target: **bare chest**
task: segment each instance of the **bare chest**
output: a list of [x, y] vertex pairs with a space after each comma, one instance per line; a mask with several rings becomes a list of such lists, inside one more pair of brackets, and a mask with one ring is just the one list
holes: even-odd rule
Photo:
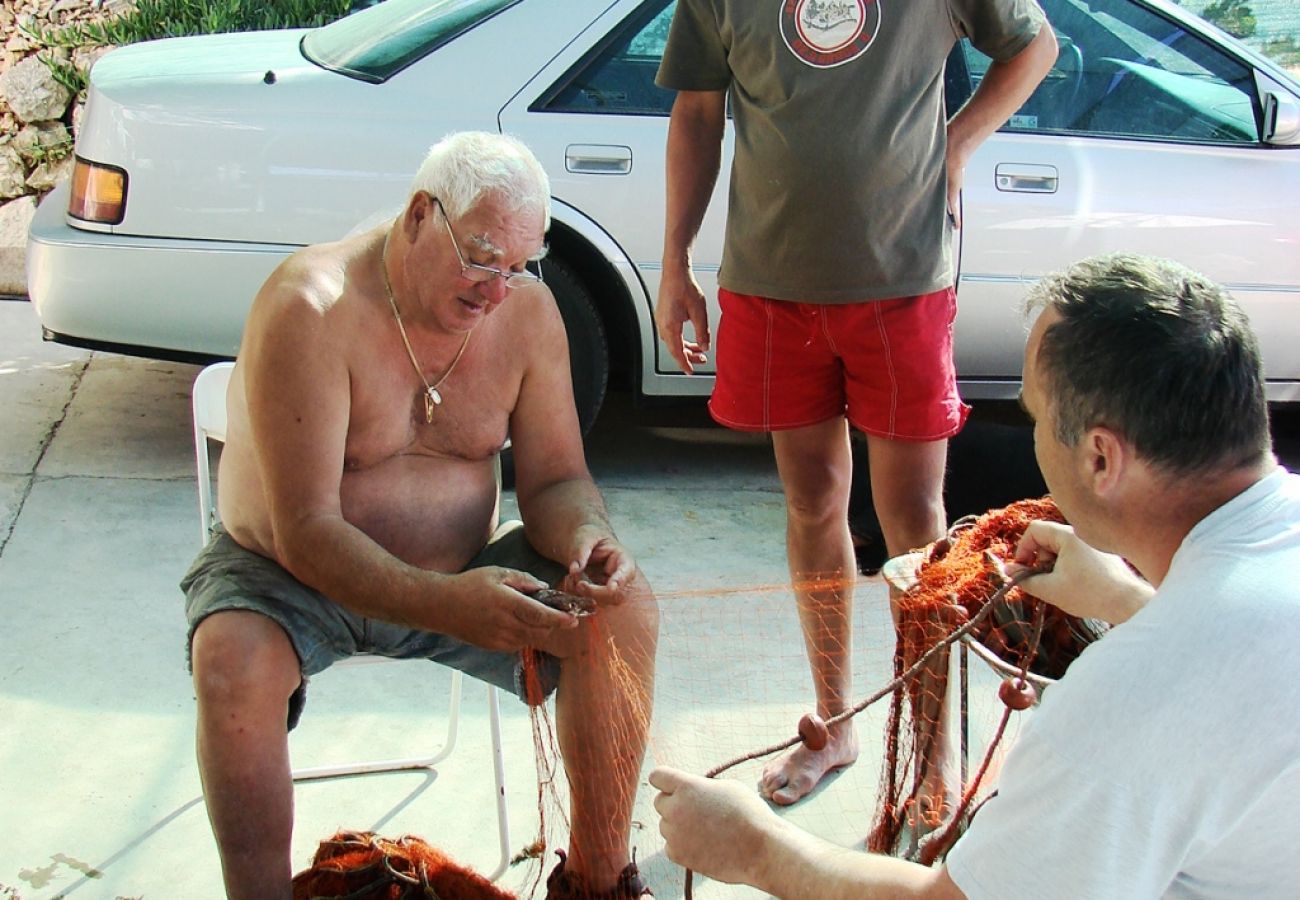
[[507, 439], [510, 413], [518, 393], [518, 378], [501, 371], [494, 377], [481, 353], [465, 359], [453, 374], [437, 388], [437, 403], [427, 399], [425, 386], [404, 357], [378, 363], [366, 371], [353, 374], [350, 418], [345, 450], [345, 470], [353, 471], [368, 468], [400, 456], [426, 456], [471, 461], [489, 460], [502, 449]]

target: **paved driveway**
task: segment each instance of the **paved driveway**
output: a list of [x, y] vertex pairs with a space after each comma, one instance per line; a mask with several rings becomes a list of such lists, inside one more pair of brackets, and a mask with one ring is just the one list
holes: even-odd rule
[[[43, 343], [28, 303], [0, 301], [0, 610], [0, 835], [0, 896], [208, 898], [220, 897], [219, 874], [193, 759], [193, 697], [183, 661], [184, 626], [177, 580], [198, 546], [188, 398], [196, 367], [83, 352]], [[789, 594], [784, 588], [783, 508], [767, 442], [703, 426], [699, 410], [657, 414], [655, 426], [643, 425], [615, 397], [591, 437], [591, 460], [619, 530], [662, 595], [665, 617], [652, 757], [699, 770], [790, 735], [812, 692]], [[485, 706], [479, 685], [467, 683], [461, 744], [436, 774], [401, 773], [299, 785], [294, 867], [304, 866], [316, 844], [339, 826], [422, 835], [472, 866], [493, 868], [496, 846]], [[437, 741], [444, 672], [417, 662], [325, 673], [313, 683], [311, 704], [291, 747], [297, 765], [420, 752]], [[869, 756], [793, 815], [845, 842], [860, 841], [870, 816], [877, 768], [869, 743], [881, 728], [878, 720], [861, 725]], [[521, 704], [503, 705], [514, 847], [531, 842], [538, 822], [529, 722]], [[642, 791], [633, 842], [659, 897], [680, 896], [682, 874], [662, 857], [648, 792]], [[863, 656], [875, 661], [869, 684], [877, 685], [890, 661], [883, 585], [873, 580], [860, 591]], [[700, 896], [746, 894], [699, 884]], [[525, 873], [512, 869], [503, 882], [517, 888]]]
[[[198, 547], [188, 400], [195, 367], [92, 354], [43, 343], [27, 302], [0, 302], [0, 611], [0, 854], [0, 898], [219, 898], [219, 873], [193, 759], [193, 697], [183, 663], [184, 624], [176, 581]], [[790, 736], [812, 693], [785, 574], [782, 503], [767, 442], [708, 427], [700, 409], [635, 414], [617, 395], [606, 406], [589, 441], [591, 467], [606, 494], [616, 526], [660, 593], [664, 615], [651, 758], [697, 771]], [[483, 691], [469, 684], [459, 747], [434, 774], [402, 773], [298, 785], [294, 864], [304, 866], [318, 841], [339, 827], [420, 834], [467, 864], [491, 870], [497, 851]], [[311, 705], [291, 744], [296, 765], [423, 752], [436, 743], [446, 672], [407, 662], [330, 672], [313, 681]], [[834, 840], [859, 846], [872, 814], [883, 711], [858, 716], [863, 760], [786, 815]], [[513, 847], [529, 844], [537, 828], [530, 722], [520, 704], [503, 705]], [[858, 590], [855, 645], [860, 696], [886, 683], [892, 643], [881, 582], [867, 579]], [[633, 841], [659, 898], [681, 897], [682, 873], [663, 858], [648, 790], [641, 791]], [[994, 487], [1001, 477], [993, 464], [957, 463], [964, 490], [983, 476]], [[1282, 423], [1280, 446], [1295, 465], [1300, 435], [1293, 416]], [[997, 680], [977, 676], [972, 701], [977, 709], [993, 695]], [[696, 880], [700, 898], [754, 894]], [[502, 883], [518, 889], [527, 873], [512, 869]], [[751, 782], [758, 769], [748, 765], [735, 774]], [[1002, 457], [1023, 460], [1024, 446]]]

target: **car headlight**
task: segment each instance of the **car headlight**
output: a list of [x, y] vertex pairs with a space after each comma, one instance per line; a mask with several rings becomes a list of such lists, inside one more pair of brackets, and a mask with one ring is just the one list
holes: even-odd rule
[[88, 222], [107, 225], [116, 225], [124, 219], [127, 178], [126, 171], [118, 167], [93, 162], [77, 156], [75, 161], [68, 212], [70, 216]]

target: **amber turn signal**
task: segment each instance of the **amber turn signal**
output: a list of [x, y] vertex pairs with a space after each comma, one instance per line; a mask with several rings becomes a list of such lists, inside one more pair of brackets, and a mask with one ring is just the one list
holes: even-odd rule
[[127, 176], [125, 171], [117, 167], [95, 163], [77, 156], [72, 176], [72, 186], [68, 212], [74, 218], [99, 224], [112, 225], [120, 223], [124, 219], [127, 184]]

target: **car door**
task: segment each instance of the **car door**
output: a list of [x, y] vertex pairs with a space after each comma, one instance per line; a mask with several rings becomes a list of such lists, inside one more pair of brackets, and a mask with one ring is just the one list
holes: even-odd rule
[[[654, 335], [653, 306], [660, 280], [664, 222], [665, 149], [669, 116], [675, 93], [653, 85], [676, 4], [668, 0], [616, 3], [584, 35], [543, 69], [501, 112], [501, 129], [525, 140], [550, 172], [553, 196], [566, 208], [555, 211], [557, 220], [576, 216], [604, 232], [631, 268], [617, 259], [625, 279], [643, 286], [636, 314], [640, 325], [643, 358], [654, 364], [643, 368], [642, 390], [648, 394], [708, 394], [713, 379], [685, 377]], [[728, 128], [721, 174], [695, 246], [695, 272], [710, 306], [710, 322], [717, 324], [717, 271], [720, 262], [732, 139]], [[702, 372], [713, 373], [712, 357]]]
[[[958, 367], [967, 397], [1013, 396], [1019, 382], [1023, 328], [1020, 308], [1027, 286], [1042, 276], [1093, 254], [1125, 250], [1174, 259], [1226, 285], [1245, 307], [1260, 338], [1269, 379], [1300, 379], [1300, 215], [1300, 148], [1267, 146], [1262, 140], [1259, 75], [1230, 41], [1214, 39], [1167, 9], [1135, 0], [1040, 0], [1058, 36], [1061, 52], [1051, 73], [1014, 117], [975, 154], [966, 171], [963, 205], [964, 235], [956, 341]], [[971, 88], [978, 84], [989, 61], [963, 41], [962, 54]]]

